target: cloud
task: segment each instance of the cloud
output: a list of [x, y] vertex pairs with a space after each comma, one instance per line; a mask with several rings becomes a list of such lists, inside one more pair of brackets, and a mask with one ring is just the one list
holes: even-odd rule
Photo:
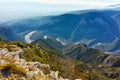
[[79, 10], [88, 9], [95, 9], [104, 8], [104, 6], [114, 5], [116, 4], [120, 4], [120, 0], [0, 0], [0, 12], [1, 10], [0, 17], [0, 22], [3, 21], [7, 21], [8, 19], [10, 20], [16, 18], [24, 18], [28, 17], [48, 15], [62, 13], [69, 11]]
[[120, 3], [120, 0], [33, 0], [35, 1], [31, 0], [31, 2], [41, 3], [45, 4], [49, 4], [56, 5], [56, 4], [61, 5], [80, 5], [80, 4], [84, 5], [88, 5], [89, 7], [89, 5], [98, 6], [104, 6], [114, 4]]
[[30, 5], [35, 5], [33, 6], [37, 5], [52, 6], [56, 7], [57, 6], [69, 6], [67, 7], [72, 6], [77, 8], [77, 5], [78, 7], [82, 5], [83, 7], [83, 5], [89, 8], [95, 7], [99, 8], [97, 7], [102, 7], [112, 5], [118, 4], [119, 3], [120, 5], [120, 0], [0, 0], [0, 5], [27, 5], [25, 6]]

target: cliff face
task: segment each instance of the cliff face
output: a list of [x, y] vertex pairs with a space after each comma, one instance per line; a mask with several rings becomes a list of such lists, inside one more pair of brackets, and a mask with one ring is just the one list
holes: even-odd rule
[[64, 80], [61, 76], [60, 78], [58, 74], [59, 72], [57, 71], [52, 71], [49, 65], [50, 64], [43, 64], [39, 62], [28, 62], [24, 59], [21, 58], [21, 57], [23, 53], [22, 49], [19, 48], [18, 50], [13, 52], [9, 52], [7, 48], [2, 48], [4, 49], [0, 49], [0, 77], [2, 80], [5, 79], [3, 80], [8, 79], [20, 79], [24, 80], [28, 79], [37, 80]]

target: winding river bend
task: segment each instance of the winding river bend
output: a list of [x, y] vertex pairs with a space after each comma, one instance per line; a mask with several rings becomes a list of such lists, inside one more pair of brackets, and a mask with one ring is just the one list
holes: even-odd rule
[[26, 35], [25, 34], [25, 39], [26, 43], [30, 43], [34, 40], [31, 40], [31, 36], [37, 32], [38, 31], [33, 31], [31, 32]]

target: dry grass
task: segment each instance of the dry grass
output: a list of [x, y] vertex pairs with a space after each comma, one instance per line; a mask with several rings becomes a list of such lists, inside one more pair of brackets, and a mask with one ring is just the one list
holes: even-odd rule
[[21, 67], [17, 66], [13, 63], [9, 63], [5, 64], [1, 66], [0, 67], [2, 72], [7, 72], [9, 75], [6, 76], [12, 75], [10, 74], [16, 74], [24, 76], [26, 76], [26, 72], [27, 73], [25, 69]]

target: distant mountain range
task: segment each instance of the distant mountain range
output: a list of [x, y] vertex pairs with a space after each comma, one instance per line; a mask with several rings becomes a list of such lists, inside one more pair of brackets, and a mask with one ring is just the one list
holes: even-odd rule
[[[99, 60], [103, 62], [101, 63], [108, 64], [110, 65], [108, 66], [119, 67], [120, 65], [119, 57], [117, 60], [117, 57], [115, 63], [114, 60], [114, 56], [111, 56], [113, 55], [106, 53], [108, 54], [106, 54], [100, 50], [91, 48], [88, 48], [85, 44], [77, 43], [79, 44], [74, 44], [72, 43], [68, 45], [64, 46], [58, 41], [53, 38], [47, 38], [45, 39], [40, 39], [33, 42], [32, 44], [36, 44], [38, 45], [40, 49], [49, 49], [59, 54], [60, 55], [68, 56], [76, 60], [78, 60], [82, 61], [86, 63], [89, 63], [94, 65], [93, 62], [94, 62], [98, 61], [99, 63]], [[95, 63], [95, 66], [97, 64], [98, 66], [98, 63]], [[111, 60], [110, 64], [109, 62], [109, 60]], [[108, 61], [106, 61], [107, 59]], [[100, 62], [99, 64], [101, 64]]]
[[34, 35], [29, 36], [32, 40], [36, 40], [44, 37], [45, 36], [53, 37], [57, 39], [59, 39], [67, 45], [70, 43], [83, 43], [91, 47], [102, 49], [104, 51], [108, 51], [110, 52], [115, 51], [120, 49], [120, 11], [118, 10], [83, 10], [81, 11], [75, 11], [60, 15], [56, 16], [52, 16], [38, 17], [25, 19], [21, 20], [11, 21], [0, 24], [0, 26], [4, 26], [8, 28], [10, 28], [18, 35], [26, 42], [25, 36], [30, 33], [30, 32], [35, 31]]
[[[80, 61], [84, 63], [85, 64], [89, 65], [92, 69], [93, 70], [97, 70], [99, 75], [101, 73], [102, 73], [101, 78], [104, 74], [104, 76], [110, 79], [111, 78], [117, 79], [119, 80], [120, 76], [120, 74], [117, 73], [117, 70], [119, 73], [119, 70], [118, 70], [120, 66], [120, 56], [110, 55], [112, 54], [105, 53], [102, 51], [97, 49], [89, 48], [84, 44], [78, 43], [80, 44], [74, 44], [72, 43], [66, 46], [61, 46], [59, 42], [60, 41], [58, 41], [53, 38], [48, 38], [44, 39], [40, 39], [33, 42], [32, 44], [36, 44], [42, 51], [42, 49], [45, 50], [50, 50], [64, 57], [68, 57], [74, 60], [76, 63]], [[85, 65], [82, 67], [85, 68]], [[100, 79], [100, 80], [104, 80], [105, 78], [104, 79]], [[111, 73], [109, 71], [110, 69]], [[87, 79], [85, 80], [90, 80], [88, 79]], [[80, 64], [79, 67], [80, 69]], [[100, 69], [100, 73], [99, 71]], [[115, 70], [112, 70], [113, 69]]]
[[[42, 71], [46, 74], [45, 75], [44, 79], [48, 79], [46, 77], [50, 77], [49, 75], [53, 74], [56, 78], [56, 75], [58, 78], [58, 75], [64, 78], [73, 80], [77, 79], [90, 80], [112, 80], [114, 79], [119, 80], [120, 78], [120, 54], [119, 56], [120, 48], [120, 11], [116, 10], [84, 10], [80, 11], [76, 11], [56, 16], [51, 16], [41, 17], [31, 18], [20, 20], [11, 21], [3, 23], [0, 24], [0, 26], [4, 26], [0, 28], [0, 35], [3, 39], [2, 43], [0, 40], [1, 61], [0, 63], [6, 62], [1, 60], [3, 59], [7, 59], [6, 61], [10, 61], [14, 64], [14, 63], [20, 65], [22, 62], [21, 66], [25, 66], [23, 69], [28, 71], [34, 80], [34, 78], [39, 79], [43, 78], [43, 76], [34, 74], [35, 73], [39, 74], [39, 73], [43, 74], [41, 72], [34, 72], [34, 68], [35, 70], [36, 71]], [[17, 75], [23, 78], [29, 78], [28, 73], [25, 72], [25, 75], [22, 76], [20, 73], [22, 72], [21, 69], [17, 71], [17, 69], [10, 63], [7, 68], [3, 66], [0, 66], [0, 76], [4, 77], [4, 73], [5, 74], [10, 72], [10, 75], [8, 75], [4, 78], [10, 78], [8, 77], [14, 78], [14, 75]], [[38, 62], [50, 65], [50, 69], [45, 68], [41, 66], [41, 67], [38, 66]], [[16, 63], [11, 59], [13, 57], [19, 61]], [[49, 71], [59, 71], [59, 72], [52, 74], [54, 73], [49, 73]], [[10, 57], [9, 59], [1, 57], [4, 55], [1, 54], [5, 54], [4, 56], [6, 56]], [[21, 52], [17, 54], [17, 53], [20, 49], [20, 52], [22, 49], [22, 54]], [[25, 44], [21, 43], [21, 42], [28, 43], [30, 44]], [[37, 64], [33, 65], [37, 60]], [[22, 41], [20, 42], [15, 42], [16, 41]], [[7, 42], [3, 42], [5, 41], [9, 41]], [[9, 42], [10, 41], [14, 41], [13, 42]], [[32, 70], [32, 75], [31, 73]]]

